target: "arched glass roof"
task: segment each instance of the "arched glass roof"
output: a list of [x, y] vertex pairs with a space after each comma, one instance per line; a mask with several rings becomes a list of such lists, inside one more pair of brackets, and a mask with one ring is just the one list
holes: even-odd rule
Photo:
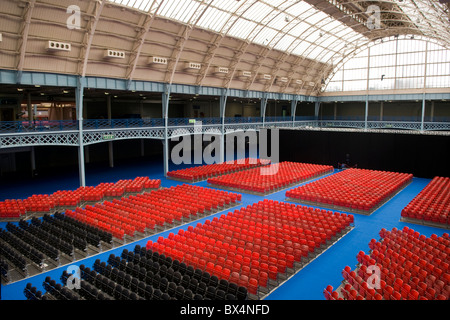
[[344, 0], [202, 0], [108, 0], [112, 2], [200, 28], [213, 31], [220, 34], [237, 38], [291, 54], [326, 63], [333, 63], [332, 57], [344, 56], [359, 47], [379, 38], [387, 37], [397, 34], [416, 34], [438, 39], [444, 45], [449, 46], [450, 41], [449, 20], [449, 8], [446, 0], [435, 1], [429, 0], [395, 0], [373, 1]]

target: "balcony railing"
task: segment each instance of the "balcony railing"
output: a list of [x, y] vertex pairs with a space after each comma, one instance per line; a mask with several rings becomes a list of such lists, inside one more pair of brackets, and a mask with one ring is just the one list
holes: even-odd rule
[[[313, 116], [295, 117], [295, 121], [290, 117], [242, 117], [228, 117], [224, 119], [224, 125], [231, 125], [264, 124], [268, 126], [272, 124], [279, 126], [286, 122], [286, 127], [301, 126], [302, 122], [308, 122], [309, 127], [313, 121], [313, 126], [323, 128], [337, 128], [342, 127], [365, 128], [369, 129], [374, 128], [391, 129], [389, 128], [416, 130], [433, 130], [450, 131], [450, 118], [434, 118], [432, 122], [428, 116], [423, 123], [416, 117], [383, 117], [383, 121], [376, 117], [368, 117], [367, 124], [364, 118], [359, 116], [337, 117], [323, 117], [318, 120]], [[79, 131], [79, 122], [75, 120], [48, 121], [40, 120], [34, 121], [0, 121], [0, 134], [16, 134]], [[83, 120], [83, 130], [87, 131], [132, 129], [165, 128], [165, 119], [159, 118], [145, 118], [143, 119], [91, 119]], [[169, 127], [188, 127], [200, 124], [204, 126], [219, 126], [223, 123], [221, 118], [218, 117], [214, 118], [170, 118], [167, 121]]]

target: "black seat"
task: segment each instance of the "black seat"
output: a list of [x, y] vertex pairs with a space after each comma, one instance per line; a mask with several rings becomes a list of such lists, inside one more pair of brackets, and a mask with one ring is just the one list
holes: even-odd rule
[[225, 297], [225, 300], [237, 300], [236, 296], [232, 294], [228, 293], [227, 293]]
[[182, 261], [179, 265], [179, 270], [182, 275], [185, 275], [187, 271], [187, 265], [183, 262]]
[[204, 271], [202, 275], [201, 281], [207, 283], [205, 284], [209, 284], [211, 276], [207, 271]]
[[228, 290], [227, 292], [231, 294], [236, 296], [238, 288], [238, 285], [232, 282], [231, 281], [228, 285]]
[[125, 259], [126, 260], [128, 256], [128, 251], [129, 250], [125, 249], [123, 250], [121, 255], [122, 259]]
[[155, 289], [153, 292], [152, 299], [155, 300], [161, 300], [162, 293], [159, 289]]
[[167, 293], [172, 297], [176, 296], [175, 295], [176, 290], [177, 288], [177, 284], [175, 282], [171, 282], [168, 284]]
[[121, 300], [129, 300], [130, 298], [130, 291], [128, 289], [124, 288], [122, 291], [122, 296]]
[[117, 300], [122, 300], [122, 295], [123, 287], [119, 284], [120, 285], [116, 285], [114, 292], [114, 293], [113, 297]]
[[126, 273], [123, 281], [123, 284], [122, 284], [125, 288], [129, 289], [131, 284], [132, 279], [131, 275], [127, 274]]
[[213, 275], [212, 275], [209, 282], [209, 286], [217, 287], [219, 283], [219, 280], [217, 276]]
[[188, 289], [184, 291], [183, 300], [193, 300], [193, 296], [194, 296], [193, 292], [189, 289]]
[[186, 269], [186, 274], [190, 276], [191, 277], [193, 277], [195, 270], [192, 266], [188, 266]]
[[180, 261], [176, 259], [175, 258], [172, 262], [172, 268], [173, 268], [175, 272], [179, 271], [180, 265]]
[[162, 278], [165, 278], [167, 274], [167, 266], [163, 265], [161, 265], [159, 269], [159, 273]]
[[138, 295], [136, 293], [132, 292], [131, 291], [129, 298], [131, 300], [139, 300]]
[[203, 300], [203, 296], [199, 294], [195, 294], [193, 297], [193, 300]]
[[161, 296], [161, 300], [170, 300], [171, 298], [167, 293], [163, 293]]
[[216, 288], [212, 286], [208, 286], [206, 291], [205, 294], [205, 298], [211, 299], [211, 300], [215, 298]]
[[247, 290], [246, 288], [241, 286], [242, 287], [239, 287], [236, 295], [238, 300], [246, 300], [247, 298]]
[[208, 287], [206, 283], [204, 282], [200, 282], [197, 288], [197, 293], [203, 296], [205, 295], [207, 288]]
[[163, 293], [167, 292], [168, 287], [169, 283], [167, 279], [168, 278], [161, 278], [159, 288]]
[[159, 290], [159, 286], [160, 284], [161, 278], [159, 274], [155, 274], [153, 277], [152, 282], [152, 284], [154, 288], [158, 288]]
[[130, 290], [134, 292], [137, 292], [138, 290], [139, 283], [139, 279], [137, 278], [132, 278], [130, 286]]
[[177, 286], [175, 294], [175, 298], [178, 300], [182, 300], [184, 296], [185, 288], [181, 286]]
[[145, 281], [146, 283], [151, 285], [153, 282], [154, 274], [151, 270], [147, 270], [147, 275], [146, 273]]
[[219, 282], [218, 287], [219, 289], [224, 291], [227, 292], [228, 292], [228, 286], [229, 284], [227, 280], [223, 279], [222, 278]]
[[145, 291], [143, 297], [144, 298], [147, 300], [151, 300], [153, 295], [153, 287], [150, 285], [146, 284], [145, 287]]
[[154, 261], [151, 268], [151, 272], [152, 270], [154, 274], [157, 274], [158, 273], [160, 268], [160, 264], [159, 263]]
[[180, 272], [179, 271], [175, 271], [173, 275], [172, 280], [174, 282], [178, 285], [180, 284], [182, 280], [182, 276]]
[[117, 282], [118, 276], [120, 271], [118, 270], [120, 269], [114, 268], [111, 270], [110, 279], [112, 280], [116, 282]]
[[112, 296], [114, 292], [116, 285], [116, 284], [113, 280], [109, 280], [108, 283], [108, 285], [105, 292], [109, 295]]
[[198, 284], [199, 286], [199, 281], [197, 280], [198, 279], [192, 278], [188, 287], [185, 288], [192, 290], [193, 292], [197, 292]]
[[203, 272], [203, 271], [199, 269], [195, 269], [194, 273], [193, 278], [198, 279], [196, 280], [200, 281], [202, 280]]
[[169, 267], [167, 270], [166, 274], [166, 278], [170, 281], [172, 281], [174, 274], [175, 271], [174, 271], [172, 267]]
[[226, 292], [220, 289], [217, 289], [215, 294], [215, 298], [213, 299], [218, 300], [225, 300]]
[[145, 298], [146, 294], [146, 286], [145, 282], [141, 281], [140, 281], [138, 285], [138, 289], [137, 291], [138, 295], [144, 298]]
[[106, 267], [104, 267], [103, 272], [103, 273], [106, 277], [110, 277], [112, 270], [112, 266], [110, 265], [106, 265]]

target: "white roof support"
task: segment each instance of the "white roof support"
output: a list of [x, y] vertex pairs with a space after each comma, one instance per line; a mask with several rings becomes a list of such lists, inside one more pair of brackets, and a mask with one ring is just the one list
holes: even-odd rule
[[33, 10], [35, 6], [36, 0], [31, 0], [33, 1], [28, 2], [24, 10], [23, 16], [24, 18], [23, 22], [20, 28], [19, 35], [19, 39], [18, 50], [19, 53], [17, 65], [17, 83], [21, 83], [21, 75], [22, 75], [25, 58], [26, 53], [26, 49], [31, 21]]
[[107, 0], [97, 0], [93, 2], [93, 9], [92, 14], [93, 18], [91, 18], [87, 26], [85, 35], [84, 37], [80, 54], [79, 73], [83, 78], [86, 76], [87, 67], [92, 43], [95, 33], [98, 22], [100, 19], [102, 12]]

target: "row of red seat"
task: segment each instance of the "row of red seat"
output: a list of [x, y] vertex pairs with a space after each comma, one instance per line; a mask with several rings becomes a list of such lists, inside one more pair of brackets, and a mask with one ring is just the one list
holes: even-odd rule
[[208, 183], [215, 185], [250, 191], [250, 192], [265, 193], [286, 187], [292, 184], [297, 183], [334, 171], [333, 166], [311, 164], [290, 162], [280, 162], [282, 163], [272, 164], [266, 167], [252, 169], [225, 175], [218, 177], [208, 179]]
[[208, 178], [243, 170], [261, 166], [269, 164], [270, 160], [259, 159], [253, 158], [246, 158], [244, 159], [229, 161], [207, 165], [199, 166], [183, 169], [168, 172], [167, 174], [169, 177], [186, 180], [191, 182], [199, 180], [204, 180]]
[[434, 177], [430, 183], [401, 211], [401, 216], [405, 218], [416, 219], [423, 222], [431, 222], [446, 225], [450, 225], [450, 178], [446, 177]]
[[353, 224], [353, 216], [265, 199], [265, 200], [206, 221], [204, 224], [198, 223], [195, 228], [191, 226], [186, 230], [181, 229], [177, 234], [170, 233], [167, 238], [159, 237], [157, 242], [148, 241], [146, 248], [173, 258], [223, 279], [233, 282], [240, 286], [246, 287], [251, 294], [258, 295], [262, 287], [268, 289], [270, 281], [273, 285], [278, 283], [280, 274], [285, 274], [304, 258], [329, 245], [334, 237], [339, 237], [345, 229]]
[[344, 207], [356, 210], [369, 211], [380, 205], [388, 198], [403, 187], [412, 180], [413, 175], [401, 173], [351, 168], [338, 173], [288, 191], [286, 193], [286, 197], [295, 199], [299, 201], [322, 203], [329, 206]]
[[[373, 239], [368, 243], [371, 250], [369, 255], [361, 251], [357, 254], [358, 268], [352, 271], [347, 265], [342, 272], [344, 279], [343, 284], [339, 290], [334, 291], [332, 286], [327, 286], [323, 293], [328, 300], [360, 300], [364, 299], [373, 300], [450, 300], [450, 239], [449, 234], [445, 233], [440, 237], [434, 234], [428, 238], [405, 226], [402, 231], [394, 228], [390, 232], [384, 229], [380, 230], [381, 241]], [[378, 271], [373, 274], [377, 267]]]
[[151, 179], [148, 177], [138, 177], [134, 179], [120, 180], [115, 183], [101, 183], [96, 186], [81, 187], [74, 190], [61, 190], [57, 191], [52, 194], [41, 194], [33, 195], [25, 199], [10, 199], [0, 202], [0, 218], [19, 218], [28, 213], [43, 212], [49, 213], [53, 210], [60, 208], [73, 207], [79, 206], [86, 201], [101, 201], [106, 197], [120, 197], [127, 193], [134, 193], [159, 188], [161, 184], [161, 180]]
[[144, 233], [148, 230], [154, 230], [156, 226], [164, 226], [171, 225], [176, 221], [181, 222], [183, 218], [189, 219], [197, 214], [214, 209], [220, 209], [229, 204], [235, 203], [241, 200], [241, 195], [218, 190], [209, 189], [202, 187], [183, 184], [179, 186], [156, 190], [146, 193], [131, 196], [86, 206], [84, 209], [78, 208], [74, 210], [67, 210], [66, 215], [74, 218], [112, 233], [114, 237], [118, 238], [123, 240], [125, 234], [134, 237], [136, 231]]

